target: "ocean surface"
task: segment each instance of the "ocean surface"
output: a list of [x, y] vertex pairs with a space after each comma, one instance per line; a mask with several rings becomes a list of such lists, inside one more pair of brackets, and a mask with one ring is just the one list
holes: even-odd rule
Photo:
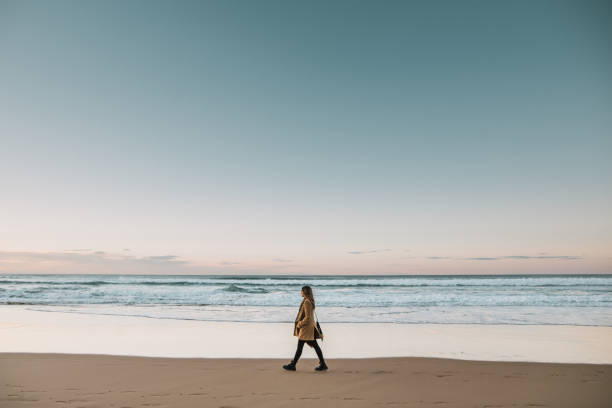
[[137, 316], [159, 319], [254, 322], [293, 322], [301, 299], [300, 290], [303, 285], [310, 285], [315, 293], [317, 317], [321, 323], [341, 322], [364, 323], [368, 322], [456, 324], [528, 324], [612, 326], [612, 275], [511, 275], [443, 276], [389, 275], [385, 276], [257, 275], [190, 275], [186, 276], [168, 275], [0, 275], [0, 305], [26, 305], [30, 309], [51, 312]]

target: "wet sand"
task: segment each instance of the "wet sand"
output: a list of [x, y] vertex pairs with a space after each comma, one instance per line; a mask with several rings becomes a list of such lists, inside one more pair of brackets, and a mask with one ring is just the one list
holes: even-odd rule
[[[156, 357], [205, 358], [291, 358], [295, 351], [297, 340], [293, 335], [293, 323], [228, 322], [157, 319], [133, 316], [99, 315], [79, 313], [79, 308], [75, 308], [75, 313], [47, 312], [48, 308], [28, 306], [0, 306], [0, 352], [35, 353], [97, 354]], [[612, 327], [539, 325], [430, 324], [360, 323], [322, 323], [325, 339], [320, 344], [325, 356], [331, 358], [423, 357], [489, 361], [518, 361], [568, 363], [612, 364]], [[305, 357], [314, 357], [314, 353], [305, 352]]]
[[286, 372], [281, 367], [289, 359], [229, 358], [167, 358], [74, 354], [0, 353], [0, 404], [3, 408], [22, 407], [226, 407], [428, 407], [574, 407], [579, 408], [612, 406], [612, 365], [454, 360], [450, 359], [403, 357], [352, 359], [328, 359], [329, 371], [315, 373], [316, 360], [305, 357], [301, 359], [296, 372]]

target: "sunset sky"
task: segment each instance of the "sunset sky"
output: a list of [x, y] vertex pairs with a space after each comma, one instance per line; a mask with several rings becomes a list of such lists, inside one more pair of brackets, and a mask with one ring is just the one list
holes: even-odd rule
[[325, 274], [612, 273], [612, 7], [610, 2], [518, 1], [407, 2], [324, 1], [62, 2], [0, 0], [0, 273], [240, 273]]

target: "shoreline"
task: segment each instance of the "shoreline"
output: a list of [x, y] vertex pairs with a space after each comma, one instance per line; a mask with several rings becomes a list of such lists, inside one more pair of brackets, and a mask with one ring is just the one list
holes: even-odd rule
[[[293, 323], [264, 323], [193, 321], [126, 316], [116, 316], [34, 311], [18, 306], [0, 306], [0, 352], [89, 354], [117, 356], [200, 358], [275, 358], [288, 359], [294, 355], [297, 339], [292, 335]], [[323, 323], [325, 339], [319, 342], [326, 358], [368, 358], [415, 357], [451, 359], [470, 361], [502, 361], [560, 363], [612, 364], [612, 327], [598, 326], [419, 324], [370, 323]], [[303, 357], [314, 356], [314, 351], [305, 348]]]
[[[155, 320], [197, 321], [205, 323], [257, 323], [288, 324], [293, 322], [286, 320], [254, 320], [256, 321], [216, 318], [210, 319], [176, 315], [172, 316], [136, 314], [138, 309], [143, 307], [178, 308], [189, 311], [189, 308], [214, 307], [214, 305], [203, 304], [199, 305], [120, 305], [114, 312], [96, 311], [97, 308], [107, 308], [106, 304], [90, 304], [86, 305], [78, 304], [73, 305], [67, 304], [47, 304], [11, 302], [4, 304], [0, 304], [0, 308], [11, 307], [17, 309], [22, 308], [32, 311], [48, 313], [58, 313], [82, 315], [129, 317], [145, 318]], [[500, 321], [492, 323], [461, 321], [367, 321], [348, 320], [347, 321], [337, 320], [326, 320], [323, 324], [368, 324], [379, 323], [403, 325], [459, 325], [482, 326], [555, 326], [578, 327], [612, 327], [612, 320], [607, 319], [605, 324], [574, 323], [509, 323]], [[261, 306], [265, 308], [286, 308], [294, 312], [296, 307], [278, 306]], [[128, 310], [133, 307], [132, 313], [117, 313], [116, 310]], [[334, 307], [327, 307], [327, 312], [333, 311]], [[225, 309], [236, 306], [222, 305]], [[198, 312], [203, 311], [198, 308]]]
[[318, 360], [302, 355], [295, 372], [284, 371], [281, 367], [289, 359], [251, 358], [184, 358], [34, 353], [0, 353], [0, 370], [3, 379], [0, 383], [0, 405], [7, 408], [27, 406], [72, 405], [82, 407], [136, 407], [143, 406], [178, 407], [208, 406], [219, 407], [312, 407], [313, 403], [320, 407], [363, 408], [376, 406], [445, 407], [521, 407], [593, 408], [608, 407], [612, 397], [612, 365], [522, 362], [476, 361], [414, 357], [393, 357], [350, 359], [327, 359], [329, 370], [321, 373], [313, 371]]
[[[10, 352], [0, 351], [0, 360], [17, 356], [24, 357], [35, 357], [39, 356], [58, 357], [95, 357], [149, 359], [186, 360], [211, 361], [275, 361], [279, 363], [284, 364], [290, 361], [292, 356], [273, 358], [251, 357], [183, 357], [153, 356], [121, 354], [87, 353], [53, 352]], [[579, 366], [612, 367], [612, 363], [593, 363], [569, 362], [516, 361], [484, 360], [472, 360], [456, 358], [438, 357], [407, 356], [357, 357], [352, 357], [330, 358], [325, 355], [325, 361], [347, 361], [394, 360], [398, 359], [439, 361], [454, 362], [477, 363], [496, 363], [531, 364], [553, 366]], [[318, 364], [318, 360], [314, 352], [310, 353], [306, 352], [307, 349], [305, 345], [304, 352], [299, 361], [307, 361], [314, 367]]]

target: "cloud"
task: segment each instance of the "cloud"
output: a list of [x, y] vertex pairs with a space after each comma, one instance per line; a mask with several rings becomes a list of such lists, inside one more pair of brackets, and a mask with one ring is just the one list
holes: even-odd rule
[[121, 259], [125, 261], [144, 264], [150, 265], [154, 264], [159, 265], [181, 265], [189, 263], [183, 260], [180, 260], [178, 256], [174, 255], [161, 255], [159, 256], [133, 257], [134, 256], [123, 256]]
[[582, 256], [564, 255], [558, 255], [554, 256], [546, 255], [531, 256], [527, 255], [512, 255], [508, 256], [488, 257], [458, 257], [438, 256], [434, 256], [426, 257], [426, 259], [438, 260], [443, 259], [465, 260], [482, 261], [495, 261], [507, 259], [514, 260], [528, 260], [532, 259], [545, 260], [579, 260], [584, 258]]
[[471, 258], [465, 258], [463, 259], [470, 260], [475, 260], [486, 261], [499, 260], [503, 258], [495, 257], [473, 257]]
[[290, 259], [276, 258], [272, 260], [275, 262], [288, 263], [293, 262], [294, 262], [294, 261]]
[[92, 253], [70, 252], [25, 252], [27, 251], [19, 252], [18, 251], [12, 252], [0, 251], [0, 262], [21, 263], [19, 262], [30, 263], [66, 262], [86, 263], [91, 262], [97, 262], [101, 258], [105, 258], [99, 254]]
[[384, 252], [392, 251], [392, 249], [381, 249], [377, 250], [373, 250], [357, 251], [347, 251], [348, 254], [356, 255], [373, 253]]
[[104, 251], [86, 252], [77, 251], [55, 252], [0, 251], [0, 271], [11, 273], [16, 272], [39, 273], [43, 272], [70, 273], [74, 272], [83, 273], [118, 273], [158, 271], [166, 270], [170, 271], [188, 264], [188, 262], [180, 259], [174, 255], [165, 255], [137, 257], [123, 254], [119, 255], [108, 253]]
[[572, 260], [583, 259], [583, 257], [581, 256], [576, 256], [560, 255], [554, 256], [544, 255], [532, 256], [518, 255], [515, 255], [511, 256], [506, 256], [502, 258], [507, 259], [545, 259], [568, 260]]
[[222, 265], [237, 265], [241, 263], [239, 262], [233, 262], [227, 261], [223, 261], [219, 263]]
[[252, 266], [238, 262], [225, 261], [218, 265], [207, 265], [197, 264], [183, 259], [176, 255], [170, 254], [143, 256], [136, 256], [119, 250], [118, 253], [101, 251], [89, 252], [60, 251], [56, 252], [12, 251], [0, 251], [0, 274], [92, 274], [220, 274], [234, 274], [238, 272], [242, 274], [268, 274], [272, 270], [285, 270], [285, 268], [298, 268], [302, 266], [294, 263], [276, 263], [264, 268]]
[[161, 256], [149, 256], [141, 259], [149, 261], [158, 261], [165, 262], [176, 261], [178, 257], [174, 255], [163, 255]]

